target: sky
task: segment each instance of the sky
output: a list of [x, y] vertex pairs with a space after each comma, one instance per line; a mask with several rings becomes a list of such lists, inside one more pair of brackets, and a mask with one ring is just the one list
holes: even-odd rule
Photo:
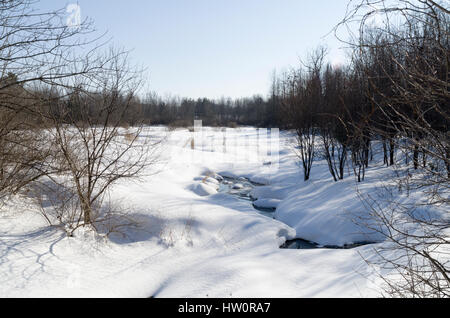
[[203, 97], [214, 98], [227, 97], [236, 98], [257, 95], [268, 96], [272, 74], [275, 70], [279, 73], [293, 66], [299, 65], [300, 58], [306, 57], [307, 53], [319, 45], [327, 45], [329, 52], [328, 60], [332, 63], [342, 63], [345, 59], [345, 53], [339, 48], [346, 46], [335, 38], [332, 29], [345, 16], [348, 0], [141, 0], [115, 1], [107, 0], [80, 0], [76, 1], [42, 0], [42, 6], [57, 9], [75, 3], [79, 4], [82, 19], [88, 17], [94, 20], [97, 30], [107, 31], [114, 45], [132, 50], [132, 60], [147, 69], [147, 90], [156, 92], [161, 96], [177, 96], [195, 98]]

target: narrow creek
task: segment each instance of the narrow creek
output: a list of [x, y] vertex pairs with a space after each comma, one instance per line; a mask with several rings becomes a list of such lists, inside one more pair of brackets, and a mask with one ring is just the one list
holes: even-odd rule
[[[228, 194], [234, 196], [243, 201], [245, 201], [252, 205], [257, 212], [264, 216], [274, 219], [275, 208], [264, 208], [256, 206], [255, 203], [256, 199], [251, 196], [252, 190], [256, 187], [264, 185], [255, 183], [243, 177], [235, 178], [223, 177], [220, 183], [219, 192]], [[350, 249], [369, 244], [373, 244], [375, 242], [358, 242], [342, 246], [324, 245], [298, 238], [296, 239], [287, 241], [279, 248], [286, 249], [316, 249], [320, 248], [331, 249]]]
[[256, 206], [254, 203], [257, 200], [251, 196], [251, 192], [255, 187], [262, 186], [261, 184], [257, 184], [245, 178], [238, 178], [234, 179], [232, 178], [224, 177], [223, 181], [220, 184], [219, 193], [227, 193], [236, 197], [241, 200], [251, 203], [254, 209], [258, 211], [261, 214], [267, 217], [274, 218], [275, 208], [265, 208]]

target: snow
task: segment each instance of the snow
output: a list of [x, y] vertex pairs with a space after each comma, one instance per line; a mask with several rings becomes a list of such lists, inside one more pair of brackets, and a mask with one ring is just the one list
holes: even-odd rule
[[[305, 183], [295, 155], [290, 151], [289, 133], [281, 133], [280, 157], [278, 162], [268, 154], [267, 137], [258, 135], [253, 128], [234, 129], [228, 138], [225, 151], [223, 147], [223, 131], [210, 128], [205, 129], [204, 140], [195, 142], [197, 149], [191, 149], [192, 132], [181, 129], [169, 133], [164, 127], [152, 127], [143, 132], [150, 138], [165, 138], [163, 151], [156, 169], [159, 173], [141, 177], [140, 182], [123, 181], [115, 186], [111, 192], [112, 204], [137, 222], [137, 226], [127, 227], [107, 237], [88, 230], [76, 232], [74, 237], [68, 238], [58, 227], [49, 227], [32, 200], [25, 194], [19, 195], [2, 208], [0, 222], [0, 297], [286, 297], [371, 297], [379, 295], [379, 291], [366, 277], [372, 273], [361, 255], [373, 256], [373, 246], [368, 245], [346, 250], [319, 249], [303, 250], [291, 250], [278, 248], [287, 240], [301, 238], [325, 245], [342, 245], [347, 243], [371, 240], [381, 242], [381, 237], [374, 236], [366, 230], [355, 225], [351, 217], [352, 213], [364, 213], [364, 208], [355, 193], [356, 184], [353, 177], [347, 176], [345, 180], [336, 183], [331, 180], [324, 161], [318, 161], [313, 168], [313, 179]], [[239, 178], [263, 185], [255, 187], [251, 194], [257, 206], [276, 209], [274, 220], [257, 212], [251, 204], [226, 193], [217, 193], [223, 177]], [[367, 182], [360, 186], [361, 191], [370, 192], [385, 172], [381, 167], [368, 171]], [[256, 151], [260, 157], [249, 160]]]
[[218, 193], [217, 192], [217, 189], [214, 187], [208, 184], [204, 183], [199, 183], [192, 186], [192, 191], [200, 196], [207, 196]]

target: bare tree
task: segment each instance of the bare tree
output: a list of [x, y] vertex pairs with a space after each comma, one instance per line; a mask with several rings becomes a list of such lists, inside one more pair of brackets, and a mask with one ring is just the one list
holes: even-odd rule
[[[49, 128], [46, 132], [54, 142], [58, 157], [59, 177], [48, 173], [47, 177], [57, 186], [47, 187], [51, 191], [64, 193], [55, 196], [68, 199], [60, 203], [71, 211], [76, 210], [78, 214], [72, 213], [65, 226], [72, 232], [78, 227], [89, 225], [94, 227], [103, 222], [106, 216], [102, 211], [103, 201], [114, 184], [123, 179], [137, 179], [156, 159], [155, 153], [157, 141], [142, 137], [144, 126], [140, 121], [135, 107], [136, 93], [141, 84], [141, 71], [128, 65], [127, 52], [111, 50], [107, 54], [96, 60], [104, 66], [92, 74], [71, 78], [69, 83], [60, 83], [54, 88], [59, 90], [58, 99], [48, 100], [46, 106], [51, 103], [52, 107], [42, 109], [41, 115], [46, 121]], [[130, 121], [134, 123], [133, 127], [126, 129], [121, 126]]]
[[[0, 87], [0, 196], [14, 194], [27, 185], [36, 192], [38, 200], [42, 203], [44, 215], [50, 223], [60, 222], [71, 234], [78, 226], [98, 224], [105, 215], [102, 203], [112, 186], [120, 179], [136, 179], [153, 160], [151, 143], [156, 142], [140, 136], [144, 127], [139, 119], [140, 105], [137, 92], [141, 85], [142, 71], [128, 65], [128, 52], [111, 49], [108, 53], [102, 53], [105, 43], [103, 34], [97, 35], [90, 20], [85, 20], [76, 26], [66, 24], [65, 10], [45, 11], [38, 9], [38, 0], [12, 0], [0, 2], [0, 64], [1, 68]], [[134, 125], [127, 130], [120, 128], [129, 123]], [[53, 205], [53, 213], [48, 212]]]
[[[363, 196], [362, 200], [380, 226], [376, 230], [384, 234], [389, 242], [391, 251], [384, 249], [378, 250], [383, 267], [397, 271], [401, 279], [397, 280], [386, 279], [389, 295], [421, 297], [446, 297], [450, 296], [449, 264], [450, 250], [448, 237], [449, 221], [449, 201], [448, 192], [450, 187], [449, 160], [450, 144], [449, 125], [449, 54], [450, 50], [449, 33], [449, 12], [448, 3], [443, 1], [423, 0], [409, 1], [405, 0], [387, 1], [363, 0], [349, 3], [354, 5], [344, 21], [344, 25], [355, 21], [360, 23], [358, 42], [354, 43], [357, 54], [361, 59], [368, 85], [365, 91], [374, 112], [367, 112], [365, 117], [369, 123], [370, 133], [381, 137], [385, 146], [385, 162], [388, 144], [390, 149], [390, 164], [394, 167], [397, 177], [387, 181], [386, 187], [380, 191], [379, 197]], [[413, 170], [403, 167], [393, 159], [396, 148], [407, 158], [412, 157]], [[424, 197], [412, 204], [402, 203], [403, 196], [409, 196], [414, 191], [420, 191]], [[378, 17], [379, 25], [373, 23], [373, 17]], [[422, 166], [418, 165], [420, 152], [422, 156]], [[392, 183], [397, 185], [397, 192], [393, 191]]]
[[345, 110], [346, 106], [345, 96], [348, 83], [346, 71], [340, 68], [333, 68], [328, 64], [324, 74], [324, 89], [323, 104], [319, 114], [320, 118], [319, 124], [320, 130], [320, 134], [324, 149], [325, 158], [328, 164], [329, 169], [334, 181], [336, 181], [344, 179], [344, 170], [346, 166], [350, 140], [348, 136], [346, 114]]
[[[74, 27], [64, 24], [65, 10], [45, 11], [37, 9], [38, 2], [33, 0], [11, 0], [0, 2], [0, 182], [0, 198], [17, 191], [30, 182], [45, 174], [40, 168], [40, 164], [48, 154], [48, 148], [44, 147], [47, 143], [44, 136], [38, 126], [40, 122], [40, 116], [36, 111], [36, 98], [29, 88], [37, 83], [46, 84], [54, 83], [58, 79], [69, 78], [74, 75], [73, 70], [64, 69], [60, 66], [75, 62], [80, 59], [73, 54], [73, 50], [81, 46], [95, 43], [98, 38], [87, 36], [93, 33], [91, 22], [87, 20], [81, 21], [80, 26]], [[90, 65], [83, 69], [79, 68], [76, 72], [80, 74], [93, 71]], [[85, 56], [92, 56], [95, 45], [85, 52]]]
[[315, 155], [315, 145], [318, 132], [317, 125], [317, 115], [318, 111], [321, 107], [323, 96], [322, 77], [322, 70], [326, 53], [326, 48], [320, 47], [310, 55], [307, 63], [303, 63], [306, 70], [301, 69], [297, 71], [293, 71], [290, 76], [286, 78], [282, 92], [282, 108], [286, 119], [288, 128], [295, 130], [296, 134], [296, 150], [303, 166], [304, 176], [305, 181], [309, 180]]

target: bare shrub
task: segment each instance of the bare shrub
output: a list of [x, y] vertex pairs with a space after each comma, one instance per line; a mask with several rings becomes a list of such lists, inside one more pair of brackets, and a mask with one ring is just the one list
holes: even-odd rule
[[399, 195], [409, 195], [404, 189], [400, 190], [396, 187], [386, 185], [379, 188], [376, 193], [359, 195], [369, 214], [366, 218], [357, 218], [356, 222], [377, 233], [382, 235], [386, 240], [385, 244], [374, 248], [376, 255], [369, 260], [365, 257], [367, 263], [371, 266], [375, 266], [387, 274], [380, 275], [384, 292], [390, 297], [403, 297], [438, 298], [450, 296], [450, 281], [449, 277], [450, 255], [450, 247], [447, 233], [450, 228], [450, 220], [446, 214], [446, 210], [442, 207], [431, 212], [424, 208], [429, 204], [425, 201], [406, 204], [398, 200]]

